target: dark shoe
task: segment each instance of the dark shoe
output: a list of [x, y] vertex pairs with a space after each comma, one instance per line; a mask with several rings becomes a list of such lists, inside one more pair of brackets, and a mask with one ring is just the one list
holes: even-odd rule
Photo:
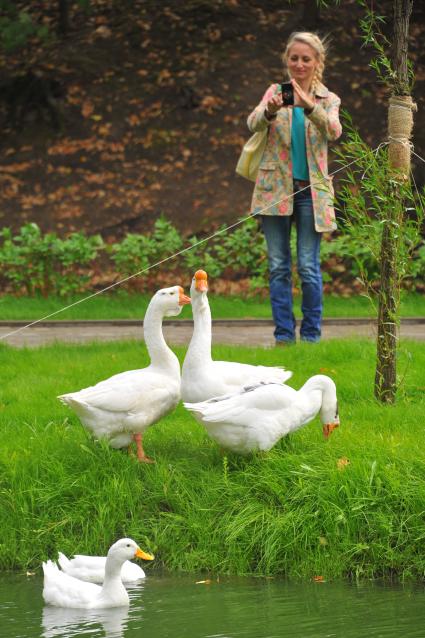
[[275, 346], [278, 347], [287, 347], [295, 345], [296, 342], [294, 341], [282, 340], [275, 340]]

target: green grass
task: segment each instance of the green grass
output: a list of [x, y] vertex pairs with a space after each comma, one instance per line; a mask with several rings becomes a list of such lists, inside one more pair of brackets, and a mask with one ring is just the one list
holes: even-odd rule
[[[123, 291], [99, 295], [56, 315], [52, 319], [62, 320], [113, 319], [142, 319], [150, 299], [150, 295], [129, 294]], [[30, 298], [7, 296], [0, 297], [0, 320], [37, 320], [55, 312], [74, 302], [85, 297], [81, 296], [66, 300], [51, 297], [46, 299], [41, 297]], [[269, 299], [214, 295], [213, 291], [209, 295], [213, 318], [272, 318]], [[324, 302], [324, 317], [374, 317], [374, 310], [370, 301], [362, 296], [343, 297], [326, 295]], [[406, 317], [425, 316], [425, 295], [418, 293], [406, 293], [402, 299], [400, 315]], [[299, 295], [295, 299], [295, 315], [301, 317], [300, 306], [301, 301]], [[190, 317], [190, 310], [185, 309], [180, 316], [182, 319]]]
[[[337, 383], [341, 426], [328, 441], [323, 440], [319, 418], [280, 442], [269, 454], [249, 457], [225, 456], [181, 405], [169, 416], [148, 430], [145, 439], [146, 452], [157, 460], [155, 465], [140, 465], [133, 457], [92, 440], [71, 411], [54, 397], [60, 393], [84, 387], [117, 372], [147, 365], [145, 345], [132, 342], [79, 345], [58, 345], [26, 350], [0, 346], [0, 569], [38, 569], [42, 560], [56, 555], [58, 548], [66, 553], [103, 553], [115, 539], [127, 535], [135, 538], [143, 548], [156, 554], [153, 569], [163, 566], [171, 570], [217, 573], [283, 575], [306, 578], [321, 575], [327, 578], [354, 575], [362, 577], [393, 576], [421, 578], [425, 575], [425, 487], [424, 392], [425, 344], [405, 341], [401, 343], [398, 367], [403, 379], [396, 406], [382, 406], [373, 399], [374, 345], [368, 341], [347, 340], [298, 345], [285, 351], [226, 347], [214, 348], [214, 357], [253, 363], [282, 364], [295, 371], [290, 384], [297, 388], [311, 375], [320, 372], [330, 375]], [[347, 458], [350, 463], [339, 470], [338, 460]], [[175, 349], [182, 359], [184, 349]]]

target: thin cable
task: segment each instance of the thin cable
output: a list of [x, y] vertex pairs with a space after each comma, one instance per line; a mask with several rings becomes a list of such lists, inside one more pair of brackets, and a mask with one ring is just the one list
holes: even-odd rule
[[412, 147], [411, 151], [413, 155], [414, 155], [423, 162], [425, 163], [425, 159], [416, 153], [413, 149]]
[[[372, 152], [375, 156], [375, 160], [377, 157], [378, 153], [380, 149], [388, 145], [389, 145], [389, 141], [384, 141], [379, 144]], [[362, 180], [364, 179], [366, 174], [369, 170], [372, 165], [371, 161], [365, 169], [361, 177], [361, 181]]]
[[[4, 340], [9, 337], [46, 320], [95, 297], [140, 275], [195, 248], [200, 245], [227, 231], [232, 229], [250, 219], [262, 214], [272, 207], [292, 198], [297, 194], [307, 189], [312, 185], [321, 184], [321, 182], [317, 182], [306, 186], [287, 196], [270, 204], [259, 211], [249, 215], [226, 227], [217, 231], [211, 235], [198, 241], [194, 244], [183, 249], [159, 261], [100, 290], [71, 304], [16, 329], [4, 335], [0, 336], [0, 341]], [[355, 159], [349, 163], [337, 169], [328, 175], [330, 177], [343, 170], [349, 167], [359, 160]]]
[[423, 203], [422, 202], [423, 198], [422, 198], [417, 185], [412, 169], [410, 171], [411, 176], [419, 202], [420, 208], [424, 217], [425, 217], [425, 208]]

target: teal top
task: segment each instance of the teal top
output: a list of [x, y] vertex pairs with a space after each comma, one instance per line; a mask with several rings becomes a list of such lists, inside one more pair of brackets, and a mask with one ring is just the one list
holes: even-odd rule
[[304, 108], [295, 106], [292, 111], [291, 145], [291, 147], [293, 170], [293, 179], [309, 180], [309, 172], [306, 152], [305, 129], [305, 123]]

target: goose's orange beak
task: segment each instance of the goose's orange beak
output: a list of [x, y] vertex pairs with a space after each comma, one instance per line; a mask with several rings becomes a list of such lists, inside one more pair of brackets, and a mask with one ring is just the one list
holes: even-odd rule
[[135, 557], [145, 560], [149, 560], [149, 561], [154, 559], [154, 556], [150, 554], [146, 553], [139, 548], [138, 547], [135, 553]]
[[194, 276], [195, 280], [195, 287], [197, 291], [202, 292], [207, 292], [208, 290], [208, 284], [207, 282], [208, 278], [207, 273], [203, 270], [197, 270]]
[[335, 429], [339, 427], [339, 422], [335, 422], [331, 423], [325, 424], [323, 426], [323, 434], [326, 439], [328, 439], [330, 435]]
[[179, 305], [183, 306], [191, 303], [191, 298], [184, 294], [184, 290], [183, 288], [179, 286]]

